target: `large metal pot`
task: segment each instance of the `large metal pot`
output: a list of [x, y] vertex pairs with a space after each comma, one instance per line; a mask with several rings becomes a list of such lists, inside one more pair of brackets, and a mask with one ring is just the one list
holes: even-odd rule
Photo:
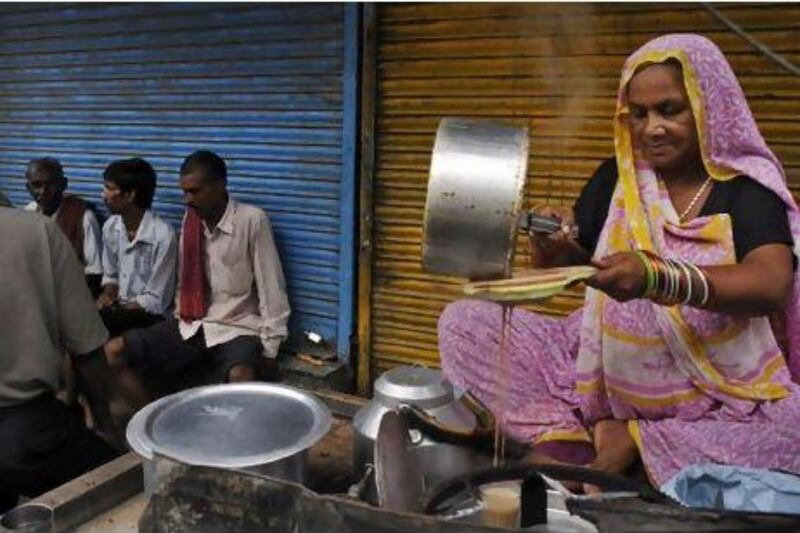
[[[363, 473], [367, 464], [373, 463], [376, 439], [382, 418], [388, 411], [396, 409], [403, 403], [417, 406], [441, 424], [453, 429], [468, 433], [476, 428], [478, 424], [475, 414], [464, 404], [456, 400], [452, 385], [446, 381], [441, 371], [419, 367], [397, 367], [382, 374], [375, 382], [373, 400], [358, 411], [353, 419], [354, 437], [354, 466], [357, 474]], [[478, 452], [468, 447], [438, 442], [426, 437], [416, 430], [412, 430], [410, 438], [413, 447], [410, 453], [419, 464], [424, 476], [426, 486], [431, 486], [458, 473], [469, 471], [484, 463]], [[368, 500], [376, 502], [375, 485], [368, 487]]]
[[154, 451], [170, 458], [187, 464], [240, 469], [304, 484], [306, 477], [306, 451], [326, 434], [330, 428], [332, 417], [327, 407], [312, 395], [288, 386], [264, 383], [244, 383], [199, 387], [168, 396], [146, 406], [132, 418], [127, 428], [127, 439], [133, 450], [143, 458], [145, 493], [151, 493], [157, 482], [152, 460]]
[[424, 268], [431, 272], [473, 278], [487, 278], [506, 276], [512, 263], [518, 224], [523, 204], [529, 146], [527, 129], [493, 121], [461, 118], [443, 118], [438, 128], [431, 163], [425, 211], [422, 259]]

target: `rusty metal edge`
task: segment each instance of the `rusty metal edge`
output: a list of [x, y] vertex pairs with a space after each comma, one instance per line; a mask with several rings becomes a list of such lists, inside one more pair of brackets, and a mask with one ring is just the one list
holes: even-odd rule
[[52, 507], [54, 523], [53, 528], [54, 533], [74, 528], [132, 497], [143, 490], [142, 466], [139, 458], [134, 452], [130, 452], [40, 496], [27, 503], [40, 503]]
[[358, 265], [358, 298], [357, 315], [358, 329], [357, 390], [359, 395], [369, 396], [373, 372], [371, 330], [373, 237], [373, 192], [375, 145], [376, 76], [377, 30], [375, 3], [363, 3], [361, 86], [360, 166], [359, 193], [359, 205], [360, 215]]
[[324, 390], [311, 390], [310, 392], [317, 396], [332, 412], [336, 416], [352, 418], [358, 410], [370, 401], [367, 399], [343, 393]]

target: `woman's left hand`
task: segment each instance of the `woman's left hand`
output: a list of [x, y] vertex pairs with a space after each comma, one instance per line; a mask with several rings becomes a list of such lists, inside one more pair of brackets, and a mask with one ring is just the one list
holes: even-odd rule
[[646, 284], [646, 269], [641, 259], [633, 252], [621, 252], [603, 258], [599, 260], [593, 260], [592, 265], [599, 269], [597, 273], [586, 281], [587, 285], [602, 291], [618, 301], [623, 302], [642, 297]]

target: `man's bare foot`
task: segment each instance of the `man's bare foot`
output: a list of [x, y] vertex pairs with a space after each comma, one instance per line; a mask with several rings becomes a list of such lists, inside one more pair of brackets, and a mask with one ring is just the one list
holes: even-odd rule
[[[594, 469], [613, 474], [624, 475], [638, 457], [638, 449], [628, 430], [628, 422], [624, 420], [612, 420], [599, 421], [593, 428], [594, 443], [598, 458], [587, 466]], [[585, 484], [584, 489], [585, 494], [596, 494], [602, 492], [599, 488], [593, 485]]]

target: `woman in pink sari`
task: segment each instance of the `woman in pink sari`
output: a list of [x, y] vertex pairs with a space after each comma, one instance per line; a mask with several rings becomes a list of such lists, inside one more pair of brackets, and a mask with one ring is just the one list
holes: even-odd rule
[[514, 308], [507, 338], [507, 371], [497, 368], [502, 309], [494, 303], [464, 300], [449, 305], [439, 321], [441, 363], [450, 381], [473, 392], [495, 412], [508, 436], [533, 445], [533, 457], [583, 464], [614, 473], [624, 473], [640, 458], [650, 481], [658, 487], [683, 468], [692, 464], [719, 463], [800, 473], [800, 388], [791, 379], [800, 377], [800, 292], [794, 248], [800, 240], [800, 213], [786, 185], [785, 173], [759, 132], [734, 73], [718, 48], [704, 37], [676, 33], [652, 40], [627, 59], [622, 73], [615, 117], [615, 158], [604, 162], [582, 192], [574, 210], [548, 210], [569, 226], [576, 219], [581, 232], [576, 242], [565, 235], [533, 237], [534, 257], [544, 266], [592, 262], [597, 267], [582, 309], [562, 321]]

